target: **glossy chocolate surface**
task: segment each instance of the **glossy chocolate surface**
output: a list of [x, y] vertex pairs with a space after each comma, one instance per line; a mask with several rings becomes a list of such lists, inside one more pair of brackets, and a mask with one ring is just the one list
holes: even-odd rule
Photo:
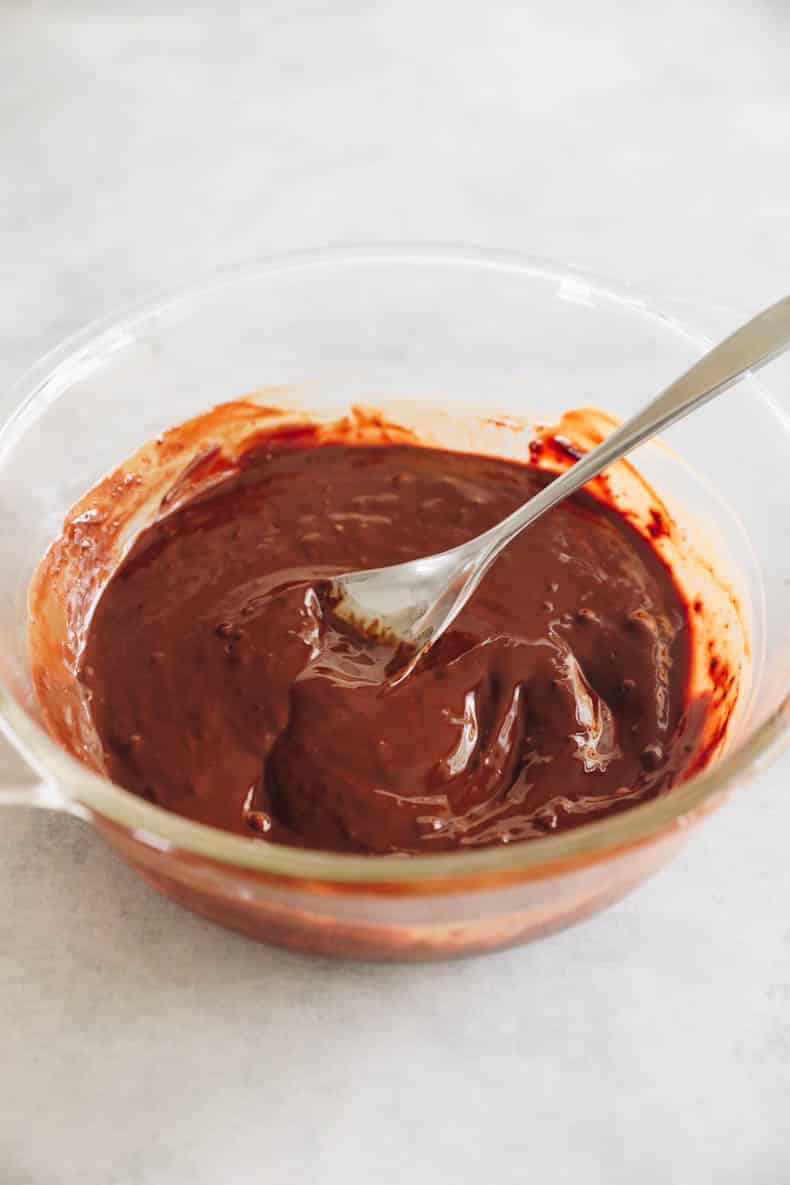
[[[239, 466], [184, 500], [144, 531], [102, 592], [87, 632], [78, 670], [109, 775], [119, 783], [168, 809], [219, 827], [284, 843], [345, 851], [418, 853], [531, 839], [610, 814], [667, 790], [684, 776], [697, 756], [703, 718], [688, 707], [689, 619], [686, 605], [664, 561], [619, 512], [588, 494], [577, 495], [532, 526], [500, 558], [449, 633], [407, 680], [393, 689], [382, 686], [389, 650], [336, 628], [321, 602], [321, 581], [336, 572], [395, 563], [448, 548], [491, 527], [542, 486], [551, 475], [530, 465], [402, 443], [345, 443], [324, 439], [307, 428], [258, 440]], [[344, 676], [349, 657], [368, 671], [365, 682]]]

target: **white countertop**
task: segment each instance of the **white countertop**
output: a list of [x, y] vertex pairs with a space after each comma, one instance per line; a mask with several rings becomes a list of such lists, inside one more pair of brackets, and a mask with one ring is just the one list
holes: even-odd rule
[[[257, 946], [186, 913], [144, 886], [83, 824], [53, 814], [6, 809], [0, 830], [0, 1178], [3, 1185], [313, 1185], [589, 1183], [593, 1185], [778, 1185], [790, 1179], [787, 1101], [790, 1088], [790, 761], [785, 760], [698, 831], [679, 860], [630, 898], [588, 923], [528, 947], [452, 965], [388, 967], [335, 963]], [[0, 11], [0, 390], [27, 364], [83, 323], [161, 284], [272, 249], [364, 240], [455, 240], [525, 249], [602, 271], [675, 299], [750, 311], [787, 291], [790, 274], [790, 73], [787, 62], [790, 10], [779, 0], [671, 0], [659, 5], [558, 0], [529, 4], [269, 0], [255, 5], [5, 2]]]

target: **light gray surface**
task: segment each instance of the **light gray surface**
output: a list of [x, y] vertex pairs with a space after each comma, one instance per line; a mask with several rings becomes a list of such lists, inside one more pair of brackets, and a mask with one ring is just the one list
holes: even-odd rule
[[[529, 948], [455, 965], [395, 969], [333, 964], [258, 947], [190, 916], [146, 889], [78, 822], [25, 811], [4, 811], [0, 831], [0, 1180], [5, 1185], [143, 1185], [445, 1182], [770, 1185], [790, 1180], [787, 1101], [790, 1084], [790, 804], [787, 759], [707, 824], [672, 868], [604, 916]], [[544, 252], [688, 301], [751, 311], [786, 292], [790, 273], [788, 9], [780, 0], [652, 5], [564, 0], [536, 5], [303, 3], [183, 5], [31, 4], [4, 0], [0, 13], [0, 386], [73, 328], [164, 281], [266, 250], [360, 239], [455, 239]]]

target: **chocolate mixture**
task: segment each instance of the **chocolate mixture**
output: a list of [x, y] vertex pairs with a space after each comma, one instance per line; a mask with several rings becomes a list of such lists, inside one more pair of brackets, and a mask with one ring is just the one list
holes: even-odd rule
[[[529, 465], [405, 444], [326, 443], [307, 431], [259, 443], [240, 467], [171, 511], [141, 535], [102, 593], [91, 622], [79, 672], [112, 779], [170, 810], [228, 830], [290, 844], [346, 851], [420, 853], [530, 839], [598, 818], [659, 794], [684, 777], [698, 746], [700, 721], [688, 708], [688, 618], [686, 606], [664, 562], [620, 514], [586, 494], [576, 495], [532, 526], [501, 556], [450, 631], [402, 684], [382, 687], [388, 650], [333, 625], [321, 602], [321, 580], [337, 572], [396, 563], [451, 547], [491, 527], [543, 486], [550, 475]], [[350, 659], [370, 672], [365, 682], [346, 674]]]

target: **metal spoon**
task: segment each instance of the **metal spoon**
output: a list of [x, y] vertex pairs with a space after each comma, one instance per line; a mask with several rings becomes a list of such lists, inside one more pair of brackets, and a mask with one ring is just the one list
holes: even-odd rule
[[634, 448], [732, 386], [748, 371], [755, 371], [790, 348], [790, 297], [786, 297], [739, 328], [611, 435], [504, 520], [481, 535], [451, 550], [397, 565], [340, 575], [331, 584], [330, 595], [333, 611], [357, 627], [386, 636], [399, 646], [398, 656], [389, 669], [391, 683], [399, 682], [442, 634], [465, 605], [501, 551], [527, 526]]

